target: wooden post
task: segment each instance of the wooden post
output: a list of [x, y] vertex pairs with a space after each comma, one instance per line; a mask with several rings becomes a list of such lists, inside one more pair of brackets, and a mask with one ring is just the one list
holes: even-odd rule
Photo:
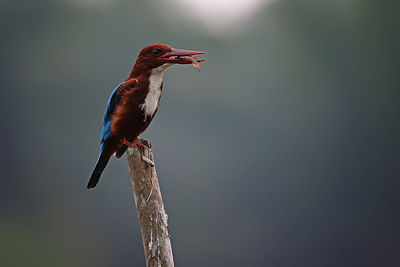
[[165, 211], [154, 163], [154, 159], [150, 143], [146, 140], [142, 140], [144, 146], [140, 148], [135, 145], [127, 149], [127, 156], [129, 169], [131, 177], [135, 202], [141, 230], [146, 262], [146, 267], [173, 267], [174, 265], [170, 237], [168, 230], [168, 217]]

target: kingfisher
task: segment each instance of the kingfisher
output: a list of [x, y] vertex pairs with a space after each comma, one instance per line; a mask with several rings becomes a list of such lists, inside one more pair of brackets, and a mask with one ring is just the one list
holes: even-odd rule
[[176, 49], [166, 44], [154, 44], [143, 48], [140, 52], [128, 78], [114, 89], [110, 96], [106, 107], [100, 140], [100, 154], [87, 186], [87, 189], [94, 188], [97, 184], [103, 171], [108, 163], [110, 158], [114, 154], [117, 160], [123, 155], [128, 147], [133, 145], [144, 146], [137, 137], [146, 130], [157, 112], [163, 85], [163, 75], [167, 68], [176, 64], [192, 64], [198, 69], [198, 63], [206, 60], [196, 58], [195, 55], [205, 54], [205, 52]]

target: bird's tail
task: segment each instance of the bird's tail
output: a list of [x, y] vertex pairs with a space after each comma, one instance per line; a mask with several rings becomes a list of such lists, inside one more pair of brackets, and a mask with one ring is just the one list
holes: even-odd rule
[[98, 160], [94, 169], [91, 176], [87, 186], [87, 189], [94, 188], [97, 184], [103, 171], [108, 163], [109, 160], [112, 154], [107, 151], [107, 149], [103, 149], [105, 150], [102, 150]]

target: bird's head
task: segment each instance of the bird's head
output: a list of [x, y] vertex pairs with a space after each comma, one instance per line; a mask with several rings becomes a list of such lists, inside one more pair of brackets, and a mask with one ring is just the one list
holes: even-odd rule
[[144, 67], [152, 69], [162, 66], [169, 66], [175, 64], [191, 64], [204, 61], [206, 59], [197, 59], [192, 57], [195, 55], [206, 54], [205, 52], [176, 49], [166, 44], [154, 44], [146, 47], [141, 50], [138, 56], [136, 63], [141, 65]]

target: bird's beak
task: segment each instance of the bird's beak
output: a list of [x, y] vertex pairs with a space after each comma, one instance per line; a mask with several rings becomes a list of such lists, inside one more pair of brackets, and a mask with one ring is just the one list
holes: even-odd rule
[[160, 57], [165, 63], [182, 64], [192, 64], [195, 62], [201, 62], [207, 60], [205, 59], [198, 59], [194, 57], [195, 55], [206, 54], [205, 52], [197, 51], [184, 50], [180, 49], [176, 49], [172, 48], [171, 50]]

